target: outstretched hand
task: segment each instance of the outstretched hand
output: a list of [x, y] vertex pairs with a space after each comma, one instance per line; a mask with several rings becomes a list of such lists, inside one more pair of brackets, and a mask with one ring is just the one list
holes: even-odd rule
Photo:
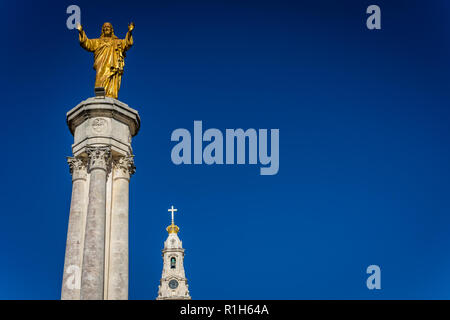
[[135, 25], [134, 22], [130, 22], [130, 24], [128, 26], [128, 31], [130, 32], [134, 29]]
[[82, 26], [80, 26], [82, 25], [78, 23], [76, 26], [76, 29], [80, 32], [84, 31], [83, 30]]

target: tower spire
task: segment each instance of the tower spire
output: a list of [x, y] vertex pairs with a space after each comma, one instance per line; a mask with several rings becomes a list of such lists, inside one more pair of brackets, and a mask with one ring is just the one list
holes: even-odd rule
[[167, 210], [170, 212], [171, 212], [171, 216], [172, 226], [174, 223], [174, 212], [175, 212], [179, 209], [175, 209], [173, 205], [172, 205], [170, 209]]
[[179, 209], [175, 209], [173, 205], [172, 205], [170, 209], [167, 211], [171, 213], [171, 225], [168, 226], [167, 229], [166, 229], [169, 234], [174, 233], [178, 233], [180, 228], [174, 224], [174, 212], [177, 212], [178, 210]]

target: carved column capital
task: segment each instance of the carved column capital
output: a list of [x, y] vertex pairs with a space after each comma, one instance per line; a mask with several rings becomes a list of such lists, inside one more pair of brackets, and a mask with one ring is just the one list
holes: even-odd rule
[[108, 173], [111, 168], [111, 148], [108, 146], [95, 147], [91, 146], [86, 146], [86, 153], [88, 154], [89, 162], [88, 167], [88, 171], [90, 172], [95, 169], [100, 169], [104, 170]]
[[78, 180], [81, 179], [85, 180], [87, 176], [87, 160], [81, 157], [67, 157], [67, 161], [69, 165], [70, 172], [72, 176], [72, 181]]
[[117, 158], [113, 160], [114, 174], [114, 179], [122, 178], [127, 179], [129, 180], [131, 175], [135, 173], [135, 169], [134, 160], [132, 155], [127, 155], [129, 156], [122, 156]]

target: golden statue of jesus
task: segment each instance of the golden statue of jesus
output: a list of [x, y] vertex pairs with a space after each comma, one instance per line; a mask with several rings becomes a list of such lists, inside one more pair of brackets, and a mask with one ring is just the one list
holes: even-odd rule
[[96, 70], [95, 88], [103, 87], [105, 91], [106, 96], [117, 99], [121, 83], [121, 79], [124, 69], [124, 59], [126, 55], [125, 53], [133, 44], [132, 32], [134, 28], [134, 24], [132, 21], [128, 27], [128, 31], [124, 39], [119, 39], [114, 34], [112, 24], [107, 22], [103, 24], [100, 38], [96, 39], [88, 39], [81, 25], [76, 26], [79, 32], [79, 39], [81, 47], [86, 50], [94, 53], [94, 70]]

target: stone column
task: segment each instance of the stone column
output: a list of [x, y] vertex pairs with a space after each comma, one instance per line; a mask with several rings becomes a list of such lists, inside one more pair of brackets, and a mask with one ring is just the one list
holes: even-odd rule
[[110, 147], [92, 147], [90, 146], [85, 149], [89, 157], [89, 167], [90, 179], [86, 225], [82, 268], [81, 291], [81, 300], [103, 300], [104, 280], [105, 241], [106, 198], [106, 183], [107, 175], [110, 171], [111, 153]]
[[[81, 283], [77, 294], [64, 288], [64, 284], [68, 283], [77, 284], [74, 278], [68, 278], [67, 271], [73, 272], [74, 268], [68, 269], [74, 257], [71, 252], [77, 249], [67, 249], [63, 289], [61, 295], [63, 299], [126, 299], [128, 288], [128, 182], [130, 173], [120, 171], [117, 167], [125, 166], [126, 158], [133, 154], [131, 142], [133, 137], [137, 135], [140, 127], [140, 118], [138, 112], [119, 100], [103, 96], [95, 96], [81, 102], [67, 113], [66, 121], [73, 138], [72, 151], [73, 157], [85, 159], [87, 168], [85, 181], [83, 185], [74, 180], [71, 210], [71, 221], [78, 218], [74, 211], [84, 203], [81, 225], [81, 239], [80, 243], [70, 234], [80, 234], [70, 230], [79, 226], [78, 222], [70, 222], [68, 240], [71, 248], [75, 245], [79, 246], [80, 257], [78, 261], [80, 265]], [[117, 161], [115, 177], [111, 170], [111, 164], [112, 158]], [[84, 188], [84, 198], [80, 199], [83, 190]], [[122, 161], [119, 157], [125, 157]]]
[[128, 247], [129, 197], [129, 185], [130, 177], [135, 171], [134, 161], [132, 156], [122, 156], [114, 160], [113, 165], [112, 209], [111, 220], [110, 257], [110, 263], [108, 281], [108, 300], [124, 300], [128, 299]]
[[63, 300], [80, 300], [81, 273], [83, 249], [84, 221], [86, 206], [85, 198], [87, 170], [85, 158], [77, 157], [68, 157], [68, 162], [72, 176], [72, 191], [66, 248], [61, 298]]

